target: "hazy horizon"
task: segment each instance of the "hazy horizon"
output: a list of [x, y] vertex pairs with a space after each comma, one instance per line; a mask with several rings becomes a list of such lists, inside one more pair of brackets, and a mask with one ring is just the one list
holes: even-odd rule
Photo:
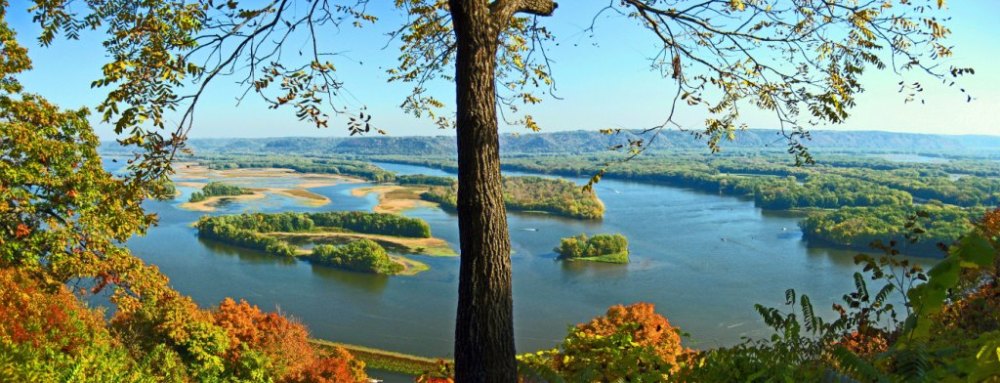
[[[346, 135], [293, 135], [253, 136], [191, 136], [191, 140], [264, 139], [307, 138], [388, 138], [426, 137], [430, 138], [441, 137], [454, 138], [454, 130], [447, 130], [439, 129], [437, 134], [417, 134], [395, 135], [390, 132], [384, 135], [373, 133], [352, 136]], [[952, 137], [983, 137], [1000, 138], [1000, 131], [993, 133], [955, 133], [943, 132], [939, 133], [931, 132], [896, 131], [872, 129], [813, 129], [808, 131], [814, 134], [826, 132], [845, 133], [853, 132], [858, 133], [867, 132], [909, 135], [947, 136]], [[565, 129], [567, 130], [529, 132], [500, 132], [500, 135], [518, 135], [522, 136], [541, 135], [553, 133], [596, 132], [596, 130], [578, 129]], [[748, 131], [780, 131], [775, 128], [749, 128]], [[100, 142], [112, 142], [115, 140], [102, 138]], [[624, 130], [635, 131], [640, 129], [622, 129]]]

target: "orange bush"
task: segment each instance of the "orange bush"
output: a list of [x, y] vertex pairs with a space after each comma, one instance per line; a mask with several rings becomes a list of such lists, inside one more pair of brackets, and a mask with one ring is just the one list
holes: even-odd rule
[[287, 382], [292, 383], [338, 383], [367, 382], [367, 376], [364, 371], [364, 363], [356, 359], [344, 348], [336, 347], [331, 354], [325, 357], [318, 358], [314, 358], [312, 363], [307, 366], [297, 375], [288, 379]]
[[15, 344], [29, 343], [38, 348], [49, 348], [71, 353], [95, 340], [95, 334], [104, 333], [103, 319], [98, 312], [86, 308], [62, 285], [46, 286], [25, 272], [8, 268], [0, 268], [0, 336], [0, 341], [11, 342]]
[[237, 362], [242, 351], [251, 350], [262, 353], [271, 361], [276, 376], [283, 377], [283, 381], [308, 383], [347, 382], [365, 381], [364, 364], [356, 359], [345, 349], [336, 348], [327, 356], [319, 356], [308, 342], [308, 331], [305, 326], [274, 312], [262, 312], [257, 305], [252, 305], [244, 300], [237, 302], [227, 297], [212, 314], [214, 323], [223, 328], [230, 338], [230, 345], [226, 356], [230, 361]]
[[676, 366], [679, 358], [690, 352], [682, 347], [680, 336], [677, 331], [664, 316], [656, 313], [653, 304], [640, 302], [628, 306], [618, 305], [610, 307], [605, 316], [595, 318], [588, 323], [581, 324], [576, 327], [586, 335], [611, 336], [627, 325], [633, 324], [637, 325], [631, 333], [633, 341], [642, 346], [650, 346], [663, 361]]
[[303, 325], [292, 321], [277, 313], [266, 313], [261, 311], [258, 306], [250, 304], [244, 300], [237, 302], [230, 298], [226, 298], [212, 315], [215, 324], [223, 328], [230, 338], [230, 346], [227, 352], [227, 358], [231, 361], [238, 360], [243, 350], [253, 350], [261, 352], [268, 357], [278, 371], [279, 376], [295, 373], [314, 363], [315, 355], [308, 342], [308, 332]]
[[870, 357], [888, 350], [890, 341], [890, 336], [881, 330], [875, 329], [869, 329], [869, 331], [854, 331], [842, 338], [837, 344], [841, 345], [855, 354], [866, 357]]

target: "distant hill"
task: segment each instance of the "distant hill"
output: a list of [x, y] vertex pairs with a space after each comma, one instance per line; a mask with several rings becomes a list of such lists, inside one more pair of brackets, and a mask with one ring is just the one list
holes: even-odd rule
[[[366, 137], [294, 137], [270, 138], [192, 139], [189, 144], [196, 154], [213, 152], [277, 154], [402, 155], [449, 156], [457, 152], [454, 136], [412, 136], [406, 137], [370, 136]], [[1000, 151], [1000, 136], [966, 135], [940, 135], [870, 131], [812, 131], [812, 140], [805, 143], [813, 151], [829, 150], [912, 153], [945, 153], [966, 154], [970, 152]], [[627, 143], [629, 139], [647, 138], [635, 132], [623, 132], [617, 135], [606, 135], [593, 131], [569, 131], [562, 132], [521, 134], [517, 135], [507, 134], [501, 135], [501, 152], [506, 155], [529, 154], [560, 154], [599, 153], [614, 145]], [[768, 150], [785, 150], [785, 141], [777, 130], [749, 130], [738, 133], [735, 141], [722, 143], [724, 148]], [[652, 150], [689, 149], [705, 149], [705, 142], [686, 132], [664, 131], [652, 144]], [[105, 145], [105, 149], [115, 151], [113, 145]]]

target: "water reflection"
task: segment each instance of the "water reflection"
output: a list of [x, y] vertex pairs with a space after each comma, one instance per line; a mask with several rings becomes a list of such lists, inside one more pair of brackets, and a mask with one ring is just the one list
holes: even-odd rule
[[275, 256], [262, 252], [234, 246], [213, 240], [198, 237], [197, 241], [212, 253], [237, 257], [240, 261], [255, 264], [263, 264], [286, 265], [284, 266], [294, 265], [298, 262], [295, 258]]
[[380, 294], [385, 290], [391, 277], [382, 275], [347, 271], [313, 264], [311, 268], [313, 275], [325, 280], [333, 281], [338, 288], [342, 287], [373, 294]]

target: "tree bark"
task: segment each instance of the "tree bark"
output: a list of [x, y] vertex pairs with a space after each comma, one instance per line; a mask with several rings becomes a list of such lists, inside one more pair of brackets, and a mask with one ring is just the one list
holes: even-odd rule
[[501, 182], [495, 87], [495, 64], [498, 45], [498, 35], [490, 18], [487, 1], [450, 0], [450, 6], [456, 38], [456, 84], [458, 167], [458, 186], [457, 207], [459, 223], [461, 258], [455, 345], [455, 377], [458, 382], [516, 382], [517, 377], [513, 328], [513, 310], [511, 282], [510, 243]]

